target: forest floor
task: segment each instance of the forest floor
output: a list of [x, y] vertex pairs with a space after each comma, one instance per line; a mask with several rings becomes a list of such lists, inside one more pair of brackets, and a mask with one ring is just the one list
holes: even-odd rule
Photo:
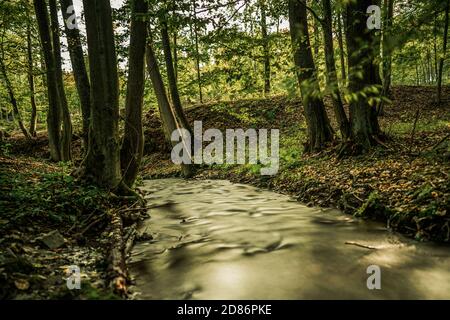
[[[334, 207], [359, 217], [379, 220], [387, 223], [388, 227], [420, 240], [450, 242], [450, 100], [445, 101], [439, 108], [433, 102], [436, 88], [403, 86], [393, 88], [392, 104], [385, 107], [385, 113], [378, 119], [387, 139], [368, 153], [357, 156], [338, 158], [335, 144], [319, 154], [303, 154], [303, 147], [306, 137], [305, 120], [301, 111], [301, 101], [284, 97], [275, 97], [267, 99], [211, 103], [188, 108], [187, 117], [192, 124], [194, 120], [203, 120], [203, 129], [214, 128], [222, 130], [240, 128], [244, 129], [253, 128], [280, 129], [280, 166], [277, 176], [260, 176], [260, 165], [222, 165], [202, 166], [194, 178], [201, 179], [227, 179], [235, 182], [246, 183], [292, 195], [309, 206]], [[180, 176], [180, 168], [171, 163], [170, 150], [164, 142], [159, 118], [156, 112], [148, 112], [145, 123], [146, 151], [142, 172], [143, 179]], [[333, 126], [337, 132], [330, 101], [326, 100], [327, 109]], [[446, 87], [444, 97], [450, 97], [450, 88]]]
[[[266, 99], [211, 103], [189, 107], [187, 113], [189, 121], [202, 120], [204, 129], [253, 128], [280, 129], [280, 169], [276, 176], [260, 176], [260, 165], [222, 165], [202, 166], [196, 173], [196, 179], [227, 179], [235, 182], [246, 183], [288, 194], [311, 206], [336, 207], [347, 213], [387, 222], [390, 227], [420, 240], [432, 240], [449, 242], [450, 236], [450, 163], [450, 100], [438, 108], [433, 103], [434, 88], [416, 87], [398, 87], [393, 89], [393, 103], [379, 120], [387, 138], [384, 144], [363, 155], [338, 159], [335, 144], [319, 154], [303, 154], [306, 130], [300, 100], [281, 97]], [[71, 173], [79, 162], [80, 146], [79, 137], [74, 140], [75, 165], [50, 163], [47, 137], [42, 133], [31, 143], [18, 134], [0, 141], [0, 298], [29, 299], [107, 299], [120, 297], [113, 293], [107, 262], [112, 237], [111, 212], [128, 208], [134, 205], [116, 199], [106, 192], [77, 180]], [[145, 150], [140, 179], [180, 176], [180, 168], [170, 161], [170, 149], [164, 141], [159, 116], [153, 111], [145, 115]], [[66, 285], [67, 267], [77, 265], [81, 268], [82, 290], [69, 290]], [[131, 234], [131, 226], [123, 231], [124, 238]], [[130, 225], [140, 217], [133, 216], [125, 224]], [[329, 114], [333, 120], [330, 101], [326, 101]], [[444, 97], [450, 97], [450, 88], [446, 88]], [[415, 131], [412, 128], [419, 110]]]
[[[0, 299], [121, 299], [121, 293], [114, 282], [117, 274], [110, 263], [111, 249], [116, 241], [112, 221], [115, 212], [121, 213], [132, 205], [104, 191], [75, 178], [73, 174], [73, 166], [67, 163], [54, 163], [49, 161], [48, 140], [44, 134], [39, 134], [35, 141], [28, 141], [17, 134], [0, 144], [0, 278]], [[69, 274], [71, 266], [78, 266], [80, 271], [81, 289], [71, 289], [67, 286]], [[79, 139], [74, 139], [74, 156], [80, 153]]]

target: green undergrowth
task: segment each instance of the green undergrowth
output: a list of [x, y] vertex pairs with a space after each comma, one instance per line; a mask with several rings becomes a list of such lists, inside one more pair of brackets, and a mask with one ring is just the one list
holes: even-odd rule
[[[25, 170], [18, 170], [8, 166], [1, 171], [0, 188], [3, 190], [0, 203], [3, 208], [1, 216], [2, 222], [0, 228], [6, 228], [14, 226], [23, 226], [27, 223], [38, 224], [51, 228], [61, 227], [66, 229], [90, 214], [96, 215], [103, 213], [108, 206], [108, 194], [104, 191], [93, 186], [76, 181], [70, 174], [69, 167], [64, 164], [54, 167], [47, 167], [47, 171], [39, 167], [34, 169], [31, 162]], [[27, 166], [24, 162], [22, 165]]]

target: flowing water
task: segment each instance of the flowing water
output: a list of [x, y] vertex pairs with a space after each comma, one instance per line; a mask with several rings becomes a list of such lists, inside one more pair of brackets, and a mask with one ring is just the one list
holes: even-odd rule
[[[225, 181], [187, 181], [179, 179], [146, 180], [143, 189], [149, 192], [148, 199], [153, 208], [150, 212], [151, 217], [140, 228], [153, 236], [152, 240], [139, 243], [134, 247], [130, 261], [130, 271], [135, 280], [134, 290], [140, 299], [417, 299], [450, 299], [450, 247], [428, 243], [419, 243], [388, 231], [383, 224], [361, 220], [337, 211], [306, 207], [288, 196], [245, 185], [235, 184]], [[379, 265], [381, 272], [381, 289], [369, 290], [367, 286], [367, 268], [372, 265]]]

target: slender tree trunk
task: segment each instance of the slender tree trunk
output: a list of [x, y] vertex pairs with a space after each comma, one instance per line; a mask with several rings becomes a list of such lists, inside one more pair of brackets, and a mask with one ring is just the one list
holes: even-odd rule
[[30, 140], [32, 139], [29, 133], [23, 123], [20, 112], [18, 108], [17, 101], [15, 97], [14, 91], [6, 70], [6, 67], [4, 63], [4, 58], [0, 59], [0, 63], [1, 75], [7, 91], [9, 96], [10, 102], [12, 106], [13, 110], [13, 113], [18, 122], [20, 128], [23, 134], [26, 138]]
[[89, 59], [91, 87], [91, 117], [88, 153], [84, 163], [87, 177], [91, 177], [96, 184], [112, 189], [119, 188], [121, 180], [120, 155], [120, 143], [118, 127], [119, 115], [119, 89], [116, 52], [115, 48], [111, 7], [109, 0], [83, 0], [85, 14]]
[[55, 58], [53, 53], [53, 49], [50, 30], [50, 26], [47, 7], [45, 0], [34, 0], [35, 11], [38, 24], [41, 43], [43, 50], [43, 54], [45, 62], [46, 72], [46, 79], [48, 91], [48, 96], [49, 108], [47, 114], [47, 125], [49, 144], [50, 154], [53, 161], [61, 161], [60, 133], [61, 117], [61, 112], [59, 104], [59, 97], [56, 73], [55, 70]]
[[438, 76], [438, 64], [439, 66], [438, 59], [437, 39], [437, 9], [434, 14], [433, 36], [433, 40], [434, 60], [434, 77], [436, 82], [437, 82]]
[[450, 0], [446, 0], [445, 14], [445, 18], [444, 33], [443, 44], [442, 57], [441, 57], [439, 62], [438, 79], [438, 104], [441, 104], [442, 96], [442, 76], [444, 64], [444, 61], [446, 57], [447, 45], [448, 38], [449, 18]]
[[[373, 55], [371, 55], [373, 62], [372, 60], [373, 75], [375, 80], [375, 84], [379, 85], [381, 89], [383, 85], [383, 81], [381, 77], [381, 71], [380, 66], [381, 62], [381, 52], [382, 48], [381, 41], [381, 31], [374, 29], [371, 35], [372, 42], [371, 47], [373, 47]], [[376, 5], [381, 7], [381, 0], [372, 0], [371, 5]], [[367, 14], [365, 20], [363, 21], [367, 21]], [[367, 24], [366, 27], [367, 30]]]
[[390, 35], [392, 34], [393, 18], [393, 14], [394, 0], [384, 0], [384, 8], [385, 16], [384, 21], [383, 40], [382, 44], [383, 52], [383, 76], [384, 82], [383, 90], [385, 95], [388, 96], [390, 95], [390, 91], [392, 74], [392, 46], [390, 43]]
[[80, 102], [82, 115], [82, 136], [85, 155], [88, 148], [89, 127], [90, 117], [91, 102], [90, 97], [90, 83], [85, 63], [83, 50], [80, 36], [79, 29], [68, 25], [70, 16], [76, 12], [68, 12], [68, 8], [73, 7], [73, 0], [60, 0], [62, 15], [64, 19], [65, 30], [72, 67], [76, 86]]
[[420, 78], [418, 66], [417, 62], [415, 63], [416, 77], [416, 84], [417, 86], [420, 85]]
[[[394, 0], [384, 0], [383, 4], [384, 12], [383, 20], [382, 41], [382, 64], [383, 86], [381, 97], [390, 96], [392, 72], [392, 45], [390, 40], [392, 32], [393, 18], [393, 8]], [[385, 100], [381, 99], [377, 107], [377, 115], [384, 115], [384, 101]]]
[[150, 77], [158, 105], [160, 115], [163, 126], [164, 135], [166, 140], [169, 145], [171, 144], [171, 135], [173, 131], [177, 130], [177, 126], [174, 113], [173, 113], [167, 96], [165, 87], [160, 71], [156, 57], [150, 39], [147, 44], [146, 55], [147, 69]]
[[164, 55], [167, 73], [169, 86], [173, 104], [175, 115], [182, 127], [186, 129], [192, 133], [192, 131], [183, 110], [175, 75], [170, 45], [170, 41], [168, 31], [166, 16], [165, 16], [160, 19], [161, 31], [161, 39], [162, 39]]
[[49, 0], [51, 25], [53, 46], [53, 52], [55, 59], [55, 69], [58, 92], [59, 102], [62, 118], [62, 126], [63, 128], [61, 136], [61, 161], [70, 161], [72, 158], [71, 148], [72, 136], [72, 129], [71, 118], [67, 100], [64, 87], [60, 41], [59, 31], [58, 13], [56, 0]]
[[[173, 27], [173, 59], [174, 71], [176, 82], [178, 82], [178, 40], [177, 33], [178, 31], [175, 25]], [[177, 10], [176, 4], [176, 0], [173, 0], [172, 7], [172, 15], [175, 20], [176, 14], [176, 8]]]
[[36, 137], [37, 115], [37, 108], [35, 96], [35, 89], [33, 63], [33, 55], [31, 33], [31, 17], [27, 8], [27, 53], [28, 75], [28, 80], [30, 92], [31, 113], [30, 120], [30, 128], [29, 132], [31, 136]]
[[269, 41], [269, 37], [267, 28], [266, 5], [265, 0], [260, 0], [261, 22], [262, 42], [263, 46], [264, 66], [264, 94], [267, 95], [269, 94], [271, 89], [270, 68], [270, 56]]
[[192, 0], [193, 13], [194, 31], [195, 44], [196, 58], [196, 62], [197, 78], [199, 90], [199, 95], [200, 103], [204, 103], [203, 102], [202, 83], [200, 65], [199, 40], [198, 42], [198, 30], [196, 8], [196, 0]]
[[375, 106], [369, 104], [369, 98], [372, 96], [366, 92], [367, 98], [360, 94], [366, 91], [368, 87], [372, 87], [378, 83], [377, 75], [376, 74], [377, 70], [374, 66], [374, 61], [378, 51], [372, 49], [372, 44], [377, 42], [375, 31], [367, 29], [366, 24], [367, 17], [366, 10], [372, 4], [370, 0], [356, 0], [347, 4], [346, 31], [347, 46], [349, 69], [349, 90], [352, 94], [357, 96], [357, 100], [353, 98], [350, 102], [350, 117], [353, 140], [365, 150], [376, 144], [377, 137], [380, 132]]
[[314, 51], [313, 59], [316, 59], [316, 62], [319, 58], [319, 45], [320, 47], [319, 39], [320, 35], [319, 28], [319, 22], [315, 19], [313, 19], [313, 31], [314, 43], [313, 47]]
[[331, 90], [333, 105], [336, 119], [343, 139], [349, 138], [351, 133], [349, 122], [345, 112], [340, 94], [339, 84], [338, 82], [335, 63], [334, 50], [332, 31], [332, 13], [330, 0], [322, 0], [323, 11], [324, 13], [323, 29], [325, 49], [325, 56], [327, 71], [326, 73], [327, 83]]
[[[167, 144], [174, 146], [176, 143], [171, 142], [171, 136], [173, 132], [180, 129], [181, 127], [177, 122], [175, 113], [170, 104], [158, 65], [156, 57], [152, 47], [151, 41], [149, 41], [147, 47], [146, 54], [147, 68], [157, 100], [164, 134]], [[192, 165], [186, 165], [182, 164], [181, 166], [183, 174], [186, 178], [192, 176], [194, 172]]]
[[296, 69], [298, 80], [300, 87], [307, 125], [308, 133], [308, 142], [305, 151], [313, 151], [322, 149], [326, 143], [332, 140], [333, 136], [332, 130], [327, 117], [322, 99], [320, 96], [320, 90], [310, 45], [307, 18], [306, 4], [297, 0], [289, 0], [289, 17], [290, 31]]
[[340, 56], [341, 74], [342, 80], [345, 85], [347, 78], [345, 58], [345, 54], [343, 40], [342, 26], [341, 19], [341, 14], [340, 9], [337, 15], [337, 31], [339, 50]]
[[147, 36], [147, 21], [142, 20], [141, 15], [148, 13], [148, 6], [146, 0], [132, 0], [131, 4], [132, 8], [130, 34], [128, 77], [126, 103], [126, 113], [124, 135], [121, 151], [121, 164], [123, 179], [127, 186], [132, 187], [136, 179], [139, 169], [143, 153], [144, 139], [142, 124], [142, 111], [144, 90], [145, 70], [145, 52]]

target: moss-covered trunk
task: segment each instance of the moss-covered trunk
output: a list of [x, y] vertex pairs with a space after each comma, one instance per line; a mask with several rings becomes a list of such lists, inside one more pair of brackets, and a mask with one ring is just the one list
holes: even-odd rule
[[49, 2], [53, 48], [53, 53], [54, 57], [56, 78], [58, 92], [59, 106], [61, 111], [62, 121], [61, 145], [61, 161], [70, 161], [72, 158], [71, 146], [72, 138], [72, 131], [71, 116], [65, 92], [64, 85], [62, 67], [61, 48], [60, 43], [58, 15], [57, 5], [56, 0], [50, 0]]
[[147, 13], [148, 6], [145, 0], [132, 0], [132, 9], [130, 33], [130, 37], [128, 69], [128, 77], [126, 103], [125, 107], [126, 111], [124, 134], [121, 150], [121, 165], [123, 178], [126, 185], [132, 187], [137, 176], [143, 153], [144, 139], [142, 124], [142, 111], [144, 90], [145, 70], [145, 55], [147, 32], [147, 21], [142, 19], [142, 15]]
[[374, 63], [376, 57], [379, 53], [376, 48], [376, 30], [372, 30], [368, 29], [366, 24], [367, 18], [366, 10], [371, 4], [371, 0], [359, 0], [348, 3], [346, 18], [347, 52], [349, 52], [348, 62], [349, 66], [349, 81], [348, 85], [352, 98], [350, 102], [350, 117], [353, 141], [360, 145], [366, 150], [376, 143], [376, 137], [380, 132], [375, 105], [375, 97], [377, 97], [378, 71]]
[[297, 76], [300, 87], [307, 125], [308, 133], [308, 142], [306, 148], [307, 151], [314, 151], [322, 149], [326, 143], [332, 140], [333, 136], [332, 130], [324, 106], [320, 91], [315, 65], [313, 59], [309, 37], [307, 17], [307, 9], [305, 4], [297, 0], [289, 0], [289, 20], [292, 45], [294, 53], [294, 59]]
[[119, 113], [119, 97], [117, 63], [114, 39], [111, 7], [109, 0], [83, 0], [85, 15], [88, 46], [91, 86], [91, 118], [88, 153], [84, 163], [86, 176], [92, 179], [96, 184], [112, 189], [116, 189], [121, 181], [120, 158], [120, 145], [118, 129]]
[[90, 83], [84, 59], [84, 56], [80, 36], [79, 29], [73, 26], [69, 28], [68, 24], [71, 14], [67, 9], [73, 5], [73, 0], [60, 0], [62, 15], [64, 19], [65, 30], [74, 78], [80, 102], [82, 115], [82, 135], [84, 151], [85, 153], [87, 152], [90, 116]]
[[334, 52], [332, 29], [332, 13], [330, 0], [322, 0], [322, 5], [324, 14], [323, 29], [325, 49], [325, 55], [327, 74], [326, 72], [327, 84], [330, 88], [334, 111], [337, 122], [343, 139], [349, 138], [351, 133], [350, 126], [347, 116], [343, 107], [336, 70]]
[[61, 111], [59, 105], [59, 97], [55, 67], [55, 58], [53, 54], [53, 50], [48, 12], [45, 0], [34, 0], [35, 11], [39, 29], [39, 32], [42, 48], [45, 63], [46, 75], [46, 81], [48, 92], [48, 98], [49, 108], [47, 114], [47, 127], [51, 160], [58, 161], [62, 159], [61, 155], [60, 138]]

